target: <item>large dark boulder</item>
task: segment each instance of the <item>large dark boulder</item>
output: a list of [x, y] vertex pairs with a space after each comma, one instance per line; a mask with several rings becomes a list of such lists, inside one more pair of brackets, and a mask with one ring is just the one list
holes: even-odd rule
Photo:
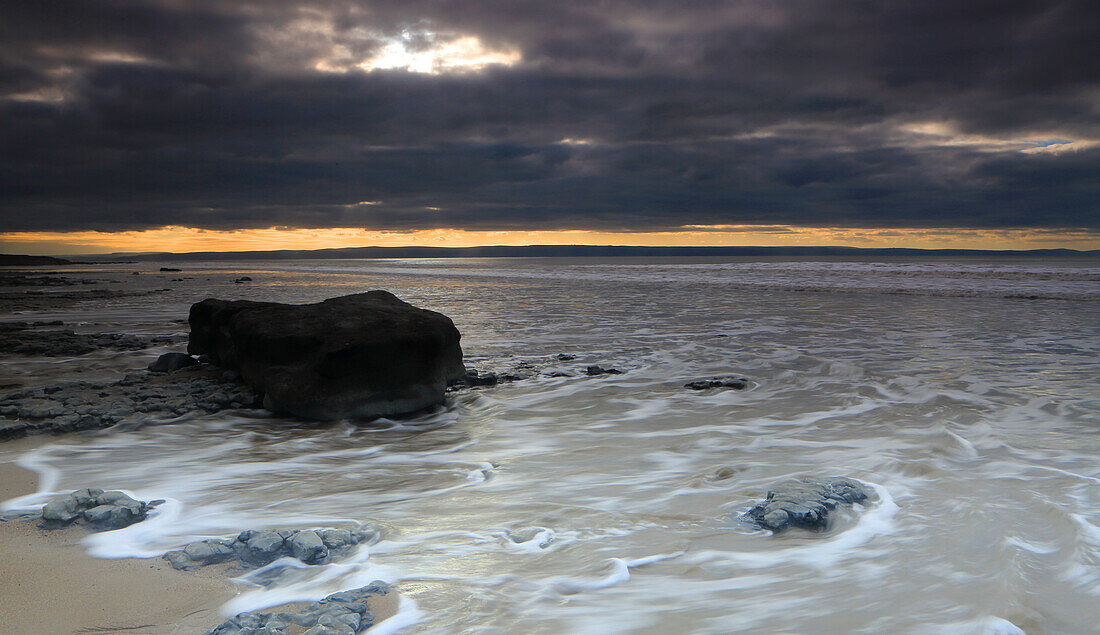
[[239, 371], [244, 381], [264, 394], [264, 406], [272, 410], [312, 419], [367, 418], [411, 413], [441, 402], [448, 383], [465, 375], [459, 333], [449, 317], [413, 306], [381, 290], [329, 299], [316, 304], [302, 305], [208, 299], [191, 306], [189, 353], [208, 355], [213, 363]]

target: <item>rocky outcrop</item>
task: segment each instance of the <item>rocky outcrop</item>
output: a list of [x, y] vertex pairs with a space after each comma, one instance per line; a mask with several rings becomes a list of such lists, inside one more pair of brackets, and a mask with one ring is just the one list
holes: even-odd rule
[[303, 530], [245, 530], [232, 540], [209, 539], [188, 544], [184, 548], [168, 552], [161, 557], [178, 570], [192, 570], [203, 566], [236, 560], [242, 565], [248, 567], [259, 567], [267, 565], [281, 557], [290, 556], [310, 565], [321, 564], [359, 544], [372, 542], [378, 539], [382, 533], [376, 528], [369, 527], [352, 531], [345, 529]]
[[376, 581], [364, 587], [332, 594], [317, 602], [312, 602], [298, 612], [248, 612], [239, 614], [210, 631], [205, 635], [230, 635], [290, 633], [301, 633], [305, 635], [353, 635], [367, 629], [375, 623], [375, 617], [369, 609], [371, 603], [392, 592], [391, 586], [381, 581]]
[[373, 291], [305, 305], [207, 299], [192, 306], [190, 313], [191, 332], [188, 353], [208, 355], [215, 364], [240, 371], [245, 382], [264, 394], [264, 406], [272, 410], [311, 419], [366, 418], [412, 413], [441, 402], [448, 383], [465, 375], [458, 331], [448, 316], [411, 306], [385, 291]]
[[745, 514], [745, 518], [762, 528], [777, 532], [793, 527], [823, 532], [830, 526], [830, 513], [841, 506], [848, 506], [868, 500], [869, 495], [860, 483], [850, 479], [838, 478], [822, 479], [806, 478], [783, 481], [769, 489], [766, 500], [755, 505]]
[[87, 488], [53, 498], [42, 509], [42, 527], [48, 529], [60, 528], [78, 521], [100, 531], [119, 529], [144, 520], [149, 509], [160, 501], [149, 503], [136, 500], [120, 491], [106, 491], [95, 488]]
[[724, 376], [694, 381], [685, 384], [684, 387], [693, 390], [704, 390], [716, 388], [721, 388], [739, 390], [746, 388], [748, 384], [748, 379], [744, 378], [729, 376]]
[[130, 335], [105, 333], [79, 334], [67, 329], [51, 329], [42, 327], [61, 326], [61, 321], [28, 323], [24, 322], [0, 323], [0, 354], [57, 357], [79, 356], [99, 349], [118, 350], [140, 350], [154, 345], [174, 342], [180, 340], [170, 336], [143, 338]]
[[208, 366], [196, 366], [165, 375], [160, 375], [143, 372], [131, 374], [116, 382], [72, 382], [8, 393], [0, 397], [0, 441], [36, 433], [59, 433], [108, 427], [149, 414], [171, 417], [197, 412], [212, 413], [223, 409], [258, 408], [261, 404], [258, 396], [252, 389], [224, 371], [212, 369]]

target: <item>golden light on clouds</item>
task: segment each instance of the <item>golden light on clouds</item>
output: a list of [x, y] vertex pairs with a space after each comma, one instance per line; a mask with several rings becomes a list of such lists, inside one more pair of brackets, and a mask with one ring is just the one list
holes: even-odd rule
[[1095, 232], [1033, 229], [965, 230], [944, 228], [898, 229], [816, 228], [779, 225], [719, 225], [715, 226], [687, 226], [677, 231], [637, 232], [606, 232], [587, 230], [532, 231], [476, 231], [457, 229], [437, 229], [409, 231], [380, 231], [352, 228], [299, 229], [280, 227], [218, 231], [175, 226], [143, 231], [104, 232], [18, 232], [0, 233], [0, 252], [55, 255], [105, 253], [282, 250], [298, 250], [374, 246], [415, 246], [460, 247], [491, 245], [538, 245], [542, 244], [660, 246], [842, 246], [873, 248], [903, 247], [907, 248], [1020, 249], [1065, 248], [1086, 250], [1100, 249], [1100, 235]]

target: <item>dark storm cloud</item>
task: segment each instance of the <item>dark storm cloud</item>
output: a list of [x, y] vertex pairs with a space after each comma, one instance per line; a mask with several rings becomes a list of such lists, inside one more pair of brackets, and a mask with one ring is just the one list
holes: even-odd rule
[[[451, 227], [478, 229], [666, 229], [687, 225], [751, 223], [880, 227], [1100, 227], [1100, 57], [1094, 54], [1100, 13], [1095, 2], [932, 1], [914, 2], [652, 2], [641, 4], [582, 2], [165, 2], [7, 2], [0, 34], [0, 230], [133, 229], [175, 224], [212, 228], [355, 226], [400, 229]], [[408, 51], [430, 51], [473, 35], [488, 49], [519, 51], [519, 62], [475, 72], [434, 74], [355, 68], [405, 33]]]

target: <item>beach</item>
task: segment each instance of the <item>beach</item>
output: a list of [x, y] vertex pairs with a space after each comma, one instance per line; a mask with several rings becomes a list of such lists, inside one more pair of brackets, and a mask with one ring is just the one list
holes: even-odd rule
[[[220, 620], [218, 608], [237, 594], [237, 588], [224, 577], [185, 574], [174, 570], [160, 559], [104, 559], [91, 557], [80, 543], [87, 533], [83, 528], [75, 527], [57, 531], [43, 531], [28, 521], [13, 520], [0, 523], [0, 579], [0, 620], [3, 632], [48, 634], [106, 632], [158, 633], [198, 633]], [[6, 443], [0, 465], [0, 498], [5, 500], [36, 492], [38, 476], [8, 461], [14, 453], [50, 441], [46, 436]]]
[[[49, 322], [109, 344], [116, 333], [149, 342], [142, 349], [101, 347], [83, 354], [9, 356], [4, 361], [18, 398], [0, 399], [9, 430], [27, 416], [27, 434], [47, 429], [54, 415], [93, 396], [82, 432], [4, 442], [4, 501], [35, 490], [35, 481], [9, 464], [17, 455], [56, 495], [87, 487], [123, 490], [142, 501], [164, 500], [145, 521], [80, 542], [79, 526], [48, 534], [30, 524], [1, 526], [6, 553], [27, 552], [3, 564], [5, 578], [36, 586], [5, 586], [0, 631], [65, 614], [64, 629], [139, 626], [200, 633], [233, 614], [316, 600], [381, 579], [397, 590], [380, 632], [712, 632], [838, 631], [1087, 633], [1099, 620], [1100, 557], [1097, 454], [1100, 267], [1093, 261], [983, 260], [459, 259], [143, 263], [90, 267], [58, 274], [99, 280], [118, 295], [109, 299], [37, 300], [5, 315], [6, 321]], [[184, 350], [189, 306], [208, 297], [302, 303], [383, 288], [409, 303], [451, 316], [460, 333], [465, 366], [495, 380], [454, 388], [438, 408], [409, 417], [311, 422], [268, 411], [239, 397], [210, 399], [222, 375], [211, 368], [150, 377], [143, 368], [163, 353]], [[178, 572], [157, 556], [203, 539], [231, 540], [245, 531], [358, 531], [371, 538], [316, 565], [288, 561], [240, 570], [232, 583], [213, 566]], [[778, 484], [790, 479], [844, 479], [866, 491], [867, 500], [839, 506], [822, 531], [764, 529], [747, 515]], [[45, 494], [16, 506], [29, 512], [46, 501]]]

